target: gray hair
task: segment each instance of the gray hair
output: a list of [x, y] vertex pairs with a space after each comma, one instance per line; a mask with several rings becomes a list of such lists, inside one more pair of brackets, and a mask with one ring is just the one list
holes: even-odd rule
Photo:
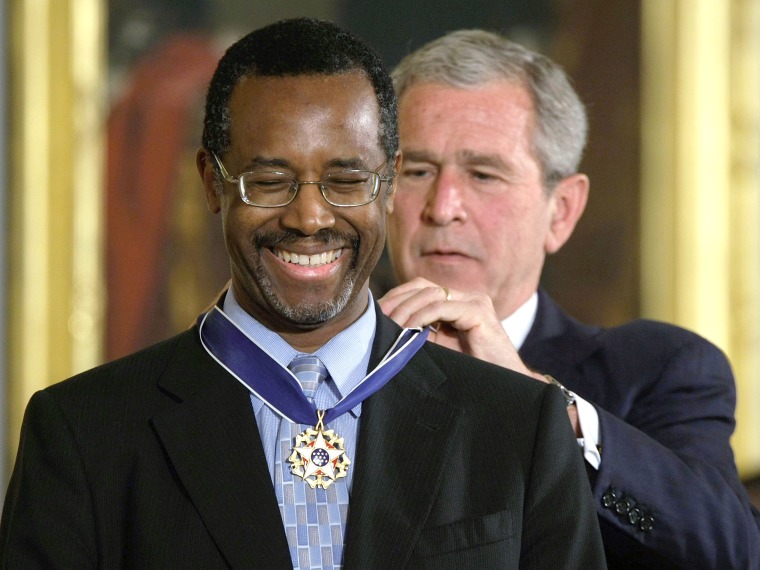
[[452, 32], [427, 44], [405, 57], [391, 74], [399, 100], [408, 88], [417, 83], [441, 83], [460, 88], [471, 88], [491, 81], [508, 80], [523, 85], [532, 95], [535, 111], [535, 128], [532, 144], [532, 150], [542, 169], [545, 188], [550, 191], [559, 180], [576, 172], [585, 147], [588, 127], [585, 108], [561, 67], [550, 59], [494, 33], [476, 29]]

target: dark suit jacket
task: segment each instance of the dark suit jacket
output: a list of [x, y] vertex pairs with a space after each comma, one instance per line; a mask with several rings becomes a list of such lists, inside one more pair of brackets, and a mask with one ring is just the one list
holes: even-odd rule
[[[206, 354], [194, 328], [160, 344], [37, 393], [28, 406], [17, 460], [6, 501], [0, 533], [5, 568], [193, 568], [282, 569], [291, 567], [285, 535], [247, 391]], [[559, 390], [511, 372], [427, 343], [397, 376], [363, 405], [345, 548], [345, 569], [604, 568], [600, 535], [582, 460], [572, 436]], [[371, 366], [385, 352], [398, 328], [380, 314]]]
[[[738, 478], [729, 441], [735, 425], [734, 415], [736, 394], [733, 376], [725, 356], [713, 345], [693, 333], [671, 325], [641, 320], [610, 329], [586, 326], [568, 317], [544, 292], [540, 291], [537, 318], [519, 353], [529, 367], [555, 376], [559, 381], [594, 405], [599, 414], [602, 462], [599, 471], [590, 470], [595, 501], [610, 568], [689, 568], [740, 569], [760, 567], [760, 517], [752, 507]], [[650, 531], [642, 531], [641, 519], [648, 514], [653, 519]]]

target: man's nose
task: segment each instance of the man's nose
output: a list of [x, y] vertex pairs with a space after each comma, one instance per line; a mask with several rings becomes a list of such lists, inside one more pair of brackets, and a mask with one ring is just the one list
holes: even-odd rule
[[321, 192], [319, 182], [302, 182], [294, 199], [287, 207], [281, 221], [285, 227], [296, 230], [305, 235], [313, 235], [322, 229], [335, 226], [335, 219], [333, 207], [326, 201]]
[[458, 221], [465, 221], [467, 216], [465, 208], [464, 193], [464, 184], [459, 173], [453, 170], [442, 169], [438, 174], [428, 193], [424, 214], [429, 221], [436, 225], [446, 225]]

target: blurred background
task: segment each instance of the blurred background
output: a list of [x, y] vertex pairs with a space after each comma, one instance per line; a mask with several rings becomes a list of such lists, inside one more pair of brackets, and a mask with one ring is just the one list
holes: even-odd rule
[[[0, 0], [0, 127], [0, 344], [0, 458], [0, 483], [4, 490], [15, 453], [23, 410], [32, 392], [100, 363], [126, 354], [186, 328], [229, 278], [218, 218], [208, 214], [193, 159], [200, 137], [204, 90], [223, 49], [246, 32], [284, 17], [309, 16], [331, 19], [372, 43], [391, 68], [408, 52], [450, 30], [479, 27], [498, 31], [555, 59], [566, 68], [590, 114], [590, 141], [581, 169], [591, 177], [590, 205], [569, 243], [547, 262], [542, 284], [571, 314], [585, 321], [611, 326], [641, 316], [673, 322], [699, 332], [726, 351], [734, 365], [739, 392], [737, 432], [732, 442], [742, 477], [748, 481], [760, 473], [760, 271], [760, 0], [388, 0], [373, 3], [327, 0]], [[371, 285], [378, 294], [395, 283], [384, 260]]]

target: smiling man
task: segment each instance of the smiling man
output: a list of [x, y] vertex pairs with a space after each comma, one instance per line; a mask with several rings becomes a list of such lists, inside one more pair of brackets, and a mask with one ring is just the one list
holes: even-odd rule
[[424, 341], [428, 331], [401, 329], [381, 313], [369, 294], [368, 279], [384, 247], [386, 215], [394, 210], [395, 172], [399, 163], [396, 104], [392, 83], [377, 56], [354, 36], [324, 21], [286, 20], [254, 32], [234, 44], [221, 60], [208, 90], [203, 144], [196, 157], [209, 210], [220, 217], [229, 256], [232, 285], [216, 306], [199, 317], [197, 326], [162, 343], [39, 392], [29, 403], [0, 530], [0, 559], [7, 568], [153, 568], [322, 569], [603, 568], [605, 563], [588, 485], [558, 391], [520, 375]]

